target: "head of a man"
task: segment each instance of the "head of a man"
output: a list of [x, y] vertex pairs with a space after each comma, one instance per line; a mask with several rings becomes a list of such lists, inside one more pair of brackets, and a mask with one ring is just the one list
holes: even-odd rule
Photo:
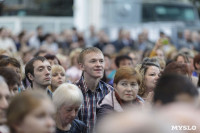
[[8, 57], [1, 58], [0, 61], [0, 67], [6, 67], [10, 68], [14, 70], [18, 76], [20, 80], [22, 80], [21, 69], [21, 65], [19, 61], [15, 58], [7, 56]]
[[20, 80], [16, 72], [12, 69], [8, 67], [0, 67], [0, 75], [3, 76], [3, 77], [5, 80], [9, 88], [11, 95], [14, 95], [20, 92], [19, 91], [18, 89], [20, 85]]
[[155, 105], [166, 105], [172, 103], [187, 103], [191, 105], [196, 105], [198, 98], [198, 91], [196, 87], [194, 85], [191, 80], [189, 80], [186, 76], [174, 73], [172, 74], [167, 73], [169, 74], [164, 73], [158, 81], [158, 82], [154, 91], [154, 101]]
[[84, 72], [84, 76], [87, 78], [91, 78], [100, 79], [103, 77], [105, 64], [104, 60], [104, 56], [100, 49], [99, 49], [95, 47], [90, 47], [88, 48], [87, 48], [83, 50], [82, 51], [79, 56], [78, 62], [82, 71]]
[[115, 60], [115, 63], [118, 68], [122, 67], [123, 66], [131, 66], [129, 67], [133, 66], [132, 58], [127, 55], [119, 55], [121, 56], [117, 56]]
[[49, 85], [51, 84], [51, 66], [47, 59], [44, 57], [37, 56], [39, 57], [35, 57], [28, 62], [25, 67], [25, 74], [27, 78], [31, 84], [31, 85], [34, 89], [36, 87], [45, 88]]
[[0, 76], [0, 124], [4, 124], [6, 121], [6, 110], [8, 106], [8, 102], [10, 98], [10, 92], [8, 86], [5, 81], [3, 77]]

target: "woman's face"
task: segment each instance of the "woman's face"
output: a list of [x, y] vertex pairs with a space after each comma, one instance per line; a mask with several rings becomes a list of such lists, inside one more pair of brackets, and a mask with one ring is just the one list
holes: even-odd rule
[[149, 66], [147, 69], [147, 70], [144, 77], [144, 84], [146, 88], [149, 92], [153, 91], [156, 85], [157, 81], [159, 77], [160, 71], [158, 67], [154, 66]]
[[117, 84], [114, 84], [115, 91], [116, 91], [120, 98], [122, 100], [126, 102], [131, 102], [135, 99], [139, 89], [138, 83], [137, 83], [136, 79], [132, 78], [130, 79], [124, 79], [120, 80]]
[[156, 53], [157, 57], [162, 58], [160, 59], [165, 59], [164, 53], [161, 49], [157, 49], [159, 50], [156, 50]]
[[60, 122], [62, 125], [62, 126], [66, 126], [71, 123], [72, 123], [72, 122], [75, 118], [76, 117], [80, 106], [75, 106], [71, 105], [73, 106], [63, 105], [58, 109], [57, 114], [57, 118]]
[[12, 96], [13, 96], [18, 93], [19, 93], [19, 89], [18, 91], [19, 85], [17, 84], [13, 84], [15, 85], [9, 86], [9, 88], [10, 92]]
[[65, 82], [66, 79], [65, 74], [64, 72], [60, 70], [61, 71], [58, 71], [54, 73], [52, 73], [52, 82], [51, 83], [53, 88], [56, 88], [60, 85]]
[[183, 56], [178, 56], [176, 61], [180, 63], [186, 63]]
[[16, 127], [17, 131], [17, 132], [24, 133], [54, 133], [55, 131], [55, 123], [53, 119], [53, 114], [55, 114], [55, 110], [53, 105], [49, 100], [45, 99], [41, 101], [40, 105], [31, 112], [25, 116], [25, 117], [21, 123]]

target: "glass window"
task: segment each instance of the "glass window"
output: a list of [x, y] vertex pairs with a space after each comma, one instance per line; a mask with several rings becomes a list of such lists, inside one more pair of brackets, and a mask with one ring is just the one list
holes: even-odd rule
[[73, 16], [73, 0], [6, 0], [1, 3], [2, 10], [1, 8], [1, 15], [4, 16]]
[[193, 7], [177, 5], [164, 5], [148, 4], [144, 4], [143, 9], [143, 22], [152, 21], [179, 21], [177, 20], [184, 21], [195, 21], [195, 14], [194, 9]]

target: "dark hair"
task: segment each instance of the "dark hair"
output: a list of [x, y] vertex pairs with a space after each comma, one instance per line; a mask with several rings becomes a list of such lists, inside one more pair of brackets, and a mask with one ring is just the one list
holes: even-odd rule
[[28, 74], [29, 73], [34, 76], [34, 65], [33, 67], [34, 62], [39, 60], [40, 61], [45, 62], [43, 61], [48, 60], [46, 58], [41, 56], [38, 56], [33, 58], [28, 62], [27, 63], [25, 67], [25, 75], [28, 80], [31, 84], [32, 87], [32, 81], [29, 79]]
[[53, 36], [51, 35], [53, 34], [48, 33], [46, 35], [45, 33], [44, 40], [45, 40], [49, 37]]
[[0, 33], [6, 28], [4, 27], [0, 27]]
[[174, 74], [165, 74], [161, 76], [161, 77], [158, 81], [157, 85], [154, 91], [154, 100], [153, 98], [154, 103], [158, 101], [161, 101], [163, 105], [164, 104], [170, 103], [175, 101], [176, 96], [180, 95], [181, 94], [187, 94], [192, 97], [194, 97], [198, 96], [198, 92], [197, 89], [191, 81], [185, 76]]
[[20, 62], [16, 59], [12, 57], [5, 56], [1, 56], [0, 63], [0, 67], [5, 67], [10, 64], [20, 69], [21, 69], [21, 67]]
[[44, 50], [41, 50], [37, 51], [34, 55], [34, 57], [36, 57], [40, 55], [41, 54], [46, 53], [48, 52]]
[[16, 84], [19, 85], [20, 83], [20, 78], [16, 72], [12, 69], [11, 68], [1, 67], [0, 70], [0, 75], [3, 76], [6, 82], [10, 89], [10, 86], [12, 86]]
[[18, 37], [21, 42], [22, 37], [27, 34], [25, 33], [27, 32], [23, 31], [19, 33]]
[[108, 57], [110, 60], [111, 56], [108, 54], [104, 53], [104, 55], [103, 53], [104, 57]]
[[22, 122], [27, 115], [32, 112], [32, 111], [40, 106], [43, 100], [50, 100], [46, 93], [40, 90], [28, 90], [23, 92], [22, 92], [18, 94], [12, 98], [6, 113], [7, 120], [7, 124], [9, 127], [11, 131], [11, 133], [15, 133], [16, 131], [16, 127], [14, 126]]
[[51, 54], [46, 54], [44, 57], [48, 60], [52, 60], [56, 59], [57, 60], [59, 65], [61, 65], [61, 64], [59, 60], [55, 55]]
[[178, 57], [181, 56], [184, 58], [184, 63], [189, 63], [189, 60], [187, 55], [183, 53], [179, 53], [174, 57], [174, 61], [177, 61]]
[[163, 73], [165, 74], [174, 73], [176, 74], [187, 75], [185, 74], [190, 75], [190, 73], [189, 66], [185, 63], [180, 63], [175, 61], [170, 63], [165, 67], [165, 68]]
[[2, 59], [6, 59], [11, 58], [9, 56], [5, 55], [0, 55], [0, 61]]
[[200, 62], [200, 54], [199, 54], [194, 57], [194, 61], [193, 64], [195, 69], [197, 69], [195, 65], [196, 63], [199, 64]]
[[132, 58], [127, 55], [120, 55], [116, 57], [115, 62], [116, 65], [119, 69], [119, 65], [122, 60], [130, 60], [132, 63]]

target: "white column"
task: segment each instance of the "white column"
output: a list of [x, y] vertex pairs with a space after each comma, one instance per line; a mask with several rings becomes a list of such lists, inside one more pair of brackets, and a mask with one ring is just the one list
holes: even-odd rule
[[104, 0], [89, 0], [90, 5], [89, 10], [89, 17], [90, 15], [89, 20], [89, 26], [92, 25], [93, 25], [98, 29], [100, 29], [102, 25], [100, 24], [102, 24], [101, 19], [102, 21], [102, 1]]
[[102, 0], [75, 0], [74, 3], [74, 24], [78, 29], [79, 30], [83, 31], [87, 30], [90, 25], [94, 25], [97, 29], [101, 28], [102, 5]]
[[88, 0], [74, 0], [74, 25], [77, 29], [82, 31], [86, 29], [86, 27], [88, 24], [88, 17], [89, 17], [88, 13], [87, 9], [88, 11]]

